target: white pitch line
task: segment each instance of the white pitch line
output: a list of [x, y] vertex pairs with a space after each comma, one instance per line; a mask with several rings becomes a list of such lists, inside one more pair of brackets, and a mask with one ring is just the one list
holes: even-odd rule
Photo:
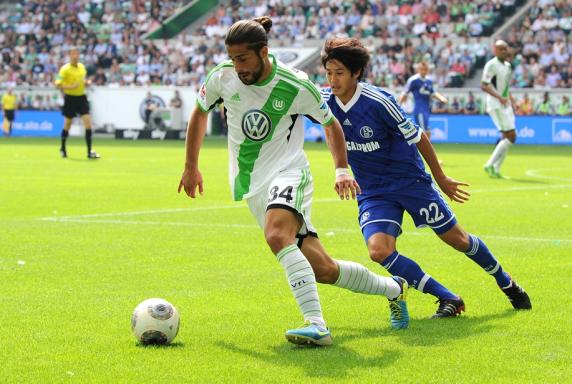
[[[230, 209], [247, 208], [246, 205], [238, 204], [233, 205], [222, 205], [206, 206], [183, 208], [169, 208], [153, 210], [130, 211], [122, 212], [112, 212], [67, 216], [55, 217], [58, 219], [96, 218], [101, 217], [128, 216], [146, 215], [170, 213], [187, 212], [206, 211], [211, 210]], [[572, 188], [572, 184], [557, 184], [559, 185], [535, 186], [515, 187], [505, 188], [468, 190], [472, 193], [489, 193], [517, 191], [542, 190], [549, 189], [561, 189]], [[343, 200], [337, 198], [327, 198], [323, 199], [318, 199], [314, 200], [314, 203], [328, 203], [339, 202]], [[54, 217], [44, 217], [38, 219], [52, 221]]]
[[481, 189], [473, 190], [467, 189], [471, 193], [489, 193], [502, 192], [525, 191], [537, 190], [554, 189], [561, 189], [572, 188], [572, 184], [555, 184], [557, 185], [531, 186], [515, 187], [491, 189]]
[[[160, 225], [187, 227], [235, 228], [248, 229], [255, 229], [260, 227], [253, 224], [237, 224], [215, 223], [170, 222], [156, 221], [115, 220], [105, 219], [100, 220], [78, 219], [51, 218], [43, 220], [62, 223], [81, 223], [104, 224], [131, 225], [147, 225], [162, 226]], [[500, 240], [515, 241], [538, 242], [554, 242], [559, 243], [572, 244], [572, 239], [559, 239], [547, 238], [527, 237], [513, 236], [491, 235], [481, 235], [482, 238]], [[333, 232], [344, 233], [360, 233], [356, 226], [356, 229], [344, 228], [332, 228], [322, 229], [321, 233]], [[403, 234], [417, 236], [432, 236], [434, 232], [426, 231], [408, 231]]]
[[[553, 180], [568, 181], [572, 181], [572, 178], [564, 178], [556, 176], [551, 176], [539, 174], [539, 172], [543, 171], [545, 170], [532, 169], [530, 169], [525, 172], [525, 175], [531, 177], [535, 178]], [[566, 170], [570, 171], [570, 168], [554, 168], [549, 170], [552, 170], [550, 171], [559, 170]]]
[[[56, 217], [62, 219], [68, 219], [89, 218], [102, 217], [125, 216], [150, 215], [153, 214], [174, 213], [179, 212], [187, 212], [202, 211], [216, 209], [226, 209], [245, 208], [245, 206], [237, 204], [237, 205], [208, 206], [201, 207], [179, 208], [170, 208], [154, 210], [131, 211], [123, 212], [114, 212], [67, 216]], [[39, 220], [50, 220], [55, 217], [44, 217]]]

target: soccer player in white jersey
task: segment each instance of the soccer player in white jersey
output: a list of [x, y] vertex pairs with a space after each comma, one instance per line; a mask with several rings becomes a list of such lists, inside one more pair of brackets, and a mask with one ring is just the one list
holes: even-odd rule
[[508, 59], [510, 55], [508, 44], [502, 40], [497, 40], [494, 45], [494, 49], [495, 57], [487, 62], [484, 68], [481, 84], [481, 89], [487, 93], [486, 102], [486, 109], [502, 136], [501, 140], [497, 144], [491, 156], [484, 166], [485, 172], [494, 178], [503, 178], [500, 172], [501, 165], [502, 165], [512, 144], [516, 142], [515, 119], [513, 108], [513, 99], [509, 89], [512, 76], [512, 70], [511, 65]]
[[208, 112], [219, 102], [224, 102], [228, 125], [230, 186], [235, 201], [246, 200], [249, 209], [263, 229], [266, 241], [286, 272], [288, 282], [306, 322], [303, 327], [286, 331], [287, 340], [296, 344], [330, 345], [333, 341], [323, 318], [316, 282], [331, 284], [360, 293], [386, 296], [390, 301], [390, 320], [393, 328], [407, 328], [409, 318], [405, 301], [407, 282], [399, 277], [380, 277], [358, 263], [331, 259], [324, 250], [311, 223], [311, 207], [313, 184], [308, 162], [303, 149], [302, 115], [309, 115], [324, 126], [328, 145], [332, 154], [336, 169], [335, 189], [341, 199], [354, 198], [361, 190], [349, 172], [344, 138], [341, 127], [321, 98], [319, 92], [304, 73], [287, 68], [268, 53], [268, 32], [273, 24], [269, 17], [238, 21], [231, 26], [224, 41], [230, 60], [215, 67], [208, 75], [198, 94], [197, 105], [192, 114], [188, 126], [186, 144], [186, 163], [179, 187], [191, 198], [203, 193], [203, 180], [198, 164], [200, 147], [205, 133]]
[[[373, 85], [359, 81], [367, 67], [369, 56], [367, 49], [355, 38], [334, 38], [326, 41], [322, 58], [330, 88], [322, 89], [322, 95], [335, 117], [341, 122], [347, 145], [349, 163], [362, 192], [357, 198], [359, 210], [359, 222], [371, 259], [379, 263], [392, 274], [405, 278], [410, 285], [418, 290], [435, 296], [440, 304], [433, 318], [456, 317], [466, 308], [463, 300], [421, 269], [418, 263], [395, 250], [397, 239], [402, 233], [401, 226], [404, 212], [408, 212], [417, 227], [430, 227], [441, 240], [458, 251], [462, 252], [495, 279], [498, 286], [506, 295], [515, 309], [531, 309], [531, 303], [527, 294], [506, 272], [486, 245], [480, 238], [467, 232], [458, 224], [454, 213], [436, 188], [435, 182], [451, 200], [462, 203], [470, 197], [461, 187], [468, 185], [448, 177], [439, 165], [435, 151], [427, 136], [401, 109], [392, 95]], [[431, 170], [433, 178], [426, 171], [421, 156], [425, 159]]]

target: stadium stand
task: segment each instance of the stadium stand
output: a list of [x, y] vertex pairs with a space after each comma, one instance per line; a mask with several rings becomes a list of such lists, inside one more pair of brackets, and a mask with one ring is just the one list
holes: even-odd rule
[[572, 88], [572, 40], [571, 36], [572, 26], [572, 6], [569, 1], [536, 0], [521, 23], [511, 29], [505, 38], [514, 50], [515, 56], [513, 61], [514, 71], [514, 87], [542, 89], [549, 88]]
[[[101, 0], [37, 0], [18, 3], [0, 2], [0, 43], [3, 69], [0, 73], [0, 87], [52, 87], [58, 68], [67, 60], [67, 52], [72, 45], [82, 48], [82, 59], [94, 84], [107, 87], [172, 85], [197, 88], [211, 68], [227, 58], [222, 37], [235, 20], [270, 14], [274, 23], [271, 37], [279, 43], [273, 46], [320, 46], [323, 39], [336, 35], [356, 36], [365, 40], [372, 51], [372, 61], [367, 80], [384, 87], [395, 89], [401, 87], [414, 72], [414, 63], [424, 59], [431, 63], [434, 81], [438, 87], [464, 87], [466, 79], [474, 75], [491, 55], [488, 38], [507, 18], [523, 6], [524, 0], [460, 0], [450, 1], [402, 0], [353, 1], [331, 0], [263, 0], [225, 1], [186, 31], [169, 40], [144, 40], [143, 36], [157, 28], [190, 1], [126, 0], [105, 1]], [[515, 69], [514, 86], [523, 88], [572, 87], [572, 40], [569, 36], [572, 28], [572, 7], [564, 0], [534, 0], [524, 19], [503, 36], [515, 50], [514, 65]], [[21, 109], [57, 109], [62, 102], [58, 91], [49, 94], [19, 95]], [[323, 69], [318, 62], [306, 69], [312, 80], [321, 85], [327, 83]], [[462, 98], [447, 108], [447, 112], [463, 112], [468, 99]]]

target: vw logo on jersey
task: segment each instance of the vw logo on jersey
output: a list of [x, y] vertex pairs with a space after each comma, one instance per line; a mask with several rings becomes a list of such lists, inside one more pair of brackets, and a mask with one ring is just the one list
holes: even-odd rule
[[274, 99], [272, 103], [273, 106], [275, 110], [280, 111], [285, 108], [285, 103], [283, 100], [279, 99]]
[[368, 220], [370, 216], [370, 215], [369, 211], [367, 211], [363, 213], [361, 217], [360, 222], [364, 222]]
[[253, 109], [248, 111], [243, 117], [242, 122], [242, 130], [246, 137], [253, 141], [261, 141], [265, 139], [269, 134], [271, 132], [272, 124], [270, 119], [266, 113], [257, 109]]
[[367, 139], [372, 137], [373, 135], [373, 130], [371, 127], [367, 126], [363, 126], [360, 130], [360, 134], [362, 137]]

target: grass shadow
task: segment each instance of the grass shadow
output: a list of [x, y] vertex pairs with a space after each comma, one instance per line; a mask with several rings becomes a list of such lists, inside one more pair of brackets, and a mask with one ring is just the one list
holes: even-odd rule
[[[370, 357], [366, 357], [349, 348], [344, 347], [344, 343], [361, 336], [361, 330], [349, 330], [342, 335], [334, 337], [334, 345], [327, 347], [297, 346], [286, 342], [271, 347], [269, 352], [246, 348], [224, 341], [214, 343], [219, 347], [228, 351], [242, 355], [250, 359], [258, 360], [275, 366], [303, 368], [306, 376], [316, 378], [341, 378], [348, 377], [353, 369], [381, 368], [394, 364], [402, 356], [401, 352], [394, 350], [380, 349], [380, 353]], [[379, 337], [379, 330], [375, 336]]]
[[145, 344], [138, 342], [134, 345], [138, 348], [149, 349], [173, 349], [184, 348], [185, 344], [182, 342], [176, 342], [168, 344], [159, 345], [155, 344]]
[[510, 178], [509, 181], [512, 181], [517, 183], [532, 184], [550, 184], [550, 182], [544, 180], [532, 179], [526, 179], [514, 178]]
[[409, 346], [431, 346], [445, 344], [453, 340], [461, 339], [498, 331], [498, 326], [493, 322], [517, 315], [518, 311], [511, 309], [506, 310], [495, 314], [475, 317], [463, 315], [455, 318], [441, 319], [433, 319], [429, 318], [421, 319], [412, 319], [410, 323], [409, 329], [396, 331], [389, 329], [383, 330], [376, 328], [361, 329], [351, 328], [337, 328], [335, 330], [356, 332], [361, 337], [377, 337], [381, 336], [392, 337], [398, 337], [400, 341]]

